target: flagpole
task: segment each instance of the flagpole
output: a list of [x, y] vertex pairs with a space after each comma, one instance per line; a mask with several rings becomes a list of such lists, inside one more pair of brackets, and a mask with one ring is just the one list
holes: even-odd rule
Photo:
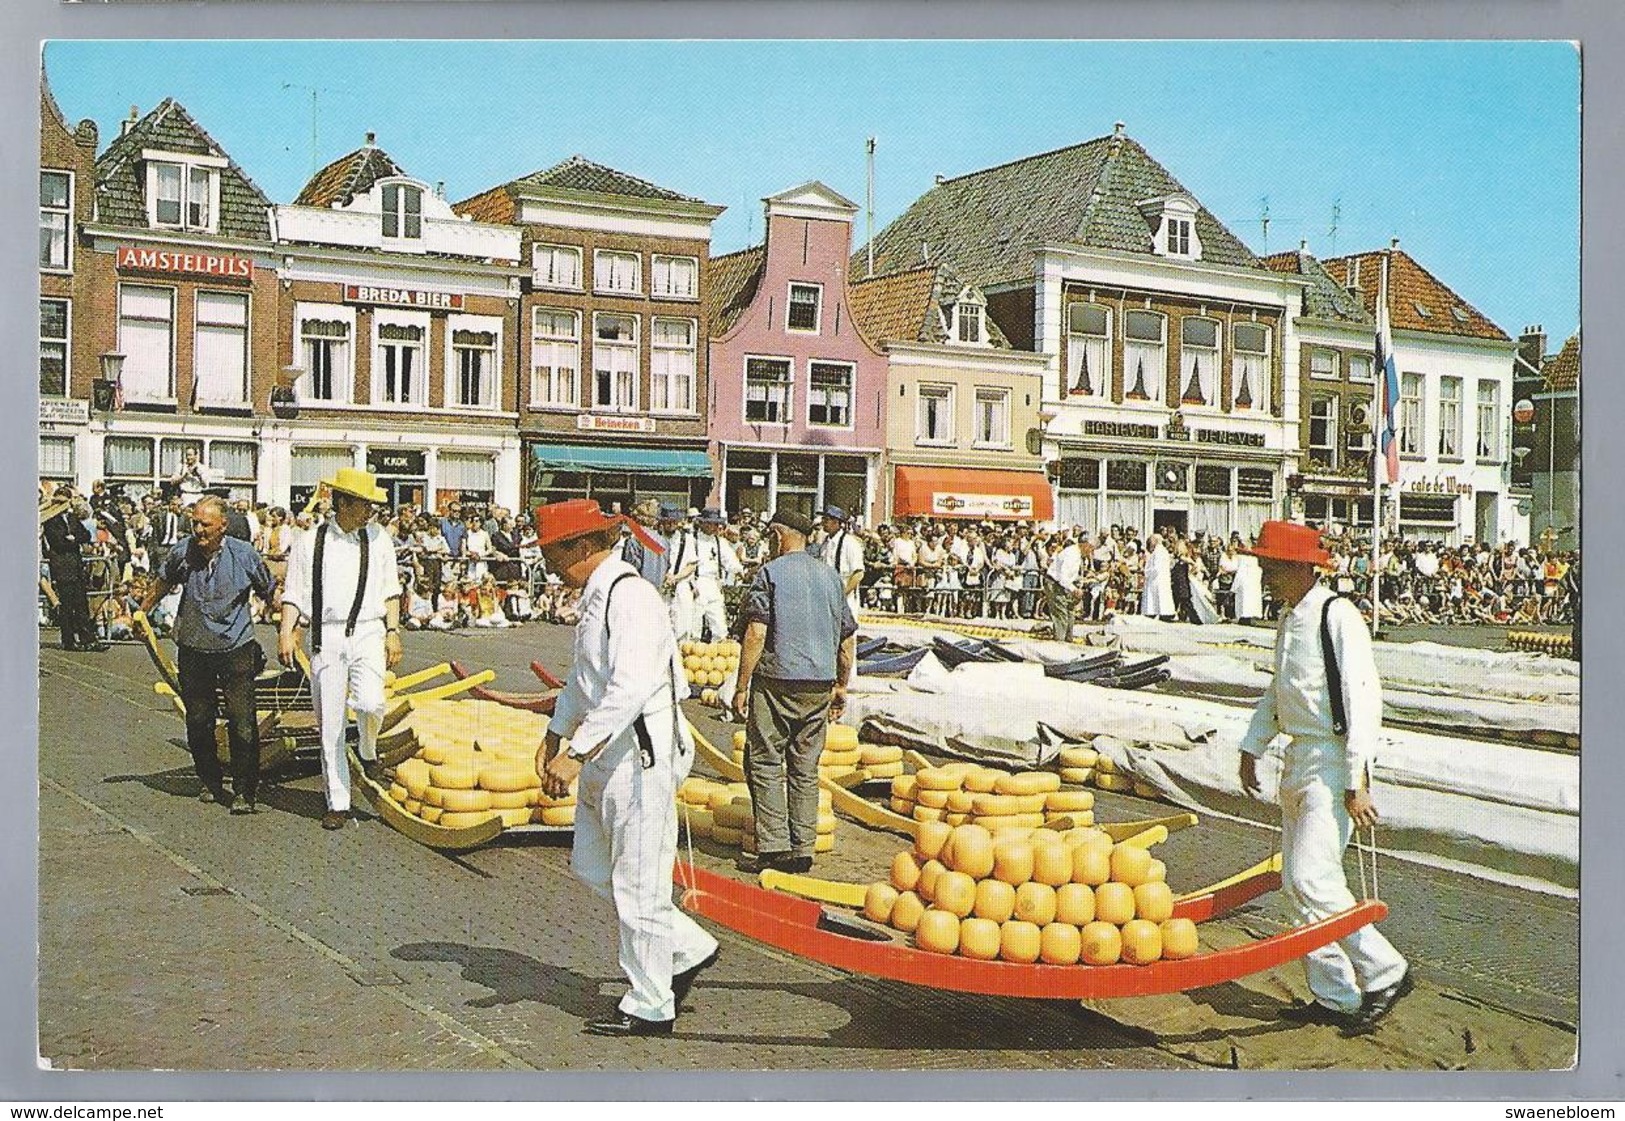
[[1373, 485], [1371, 583], [1372, 620], [1371, 629], [1373, 639], [1378, 638], [1380, 632], [1382, 503], [1383, 472], [1381, 439], [1386, 422], [1383, 409], [1386, 386], [1386, 355], [1382, 327], [1386, 322], [1389, 252], [1382, 253], [1378, 298], [1378, 340], [1373, 371], [1373, 406], [1371, 414], [1371, 474]]

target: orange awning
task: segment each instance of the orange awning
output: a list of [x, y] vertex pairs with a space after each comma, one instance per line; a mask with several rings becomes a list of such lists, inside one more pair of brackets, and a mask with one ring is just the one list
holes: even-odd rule
[[974, 519], [1050, 521], [1054, 517], [1053, 495], [1044, 473], [967, 468], [921, 467], [895, 467], [894, 516], [950, 517]]

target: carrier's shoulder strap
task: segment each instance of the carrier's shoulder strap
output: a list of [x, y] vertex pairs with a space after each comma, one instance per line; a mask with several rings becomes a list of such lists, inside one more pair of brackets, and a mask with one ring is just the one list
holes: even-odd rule
[[1334, 732], [1340, 736], [1348, 731], [1344, 685], [1333, 642], [1330, 625], [1330, 614], [1333, 604], [1343, 597], [1332, 595], [1324, 602], [1320, 632], [1320, 636], [1323, 659], [1328, 685]]
[[326, 536], [329, 523], [324, 520], [316, 528], [311, 577], [311, 634], [310, 641], [312, 654], [319, 653], [321, 648], [323, 600], [323, 572]]

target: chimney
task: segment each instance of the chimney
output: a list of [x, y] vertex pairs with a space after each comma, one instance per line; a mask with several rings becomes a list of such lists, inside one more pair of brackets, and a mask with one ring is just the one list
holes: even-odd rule
[[367, 131], [365, 134], [365, 147], [375, 147], [376, 136], [375, 132], [371, 131]]
[[929, 242], [921, 240], [921, 264], [927, 264], [930, 262], [930, 249]]
[[128, 118], [121, 122], [120, 131], [119, 135], [122, 137], [128, 133], [128, 132], [139, 119], [139, 109], [137, 105], [131, 104]]
[[1542, 325], [1534, 324], [1524, 328], [1518, 339], [1517, 354], [1535, 370], [1540, 369], [1542, 360], [1546, 352], [1547, 338]]
[[1120, 120], [1114, 123], [1113, 137], [1117, 139], [1121, 138], [1125, 135], [1126, 123]]
[[1361, 285], [1360, 268], [1361, 260], [1359, 256], [1353, 256], [1349, 261], [1347, 287], [1352, 291], [1357, 292], [1361, 291]]
[[946, 180], [944, 175], [938, 172], [935, 176], [935, 183], [938, 185], [942, 185]]
[[1390, 251], [1398, 251], [1400, 247], [1400, 240], [1397, 236], [1390, 239]]
[[434, 194], [437, 199], [445, 200], [445, 192], [445, 181], [437, 181]]

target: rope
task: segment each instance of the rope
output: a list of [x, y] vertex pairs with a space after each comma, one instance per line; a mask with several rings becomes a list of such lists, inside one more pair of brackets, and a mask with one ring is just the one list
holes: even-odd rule
[[[1362, 898], [1375, 900], [1380, 898], [1378, 883], [1376, 829], [1373, 825], [1364, 836], [1357, 827], [1355, 833], [1355, 843], [1358, 869], [1360, 878]], [[1367, 849], [1364, 843], [1368, 835], [1371, 866], [1369, 885], [1367, 881], [1365, 858]]]

